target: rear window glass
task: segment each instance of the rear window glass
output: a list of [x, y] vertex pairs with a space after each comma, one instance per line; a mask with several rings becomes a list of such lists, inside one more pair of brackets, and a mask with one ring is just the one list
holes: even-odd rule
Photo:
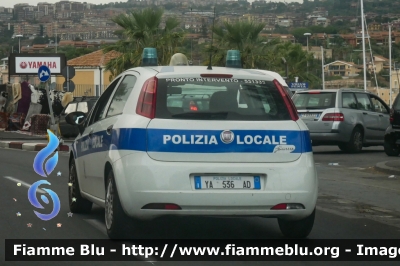
[[298, 93], [294, 95], [292, 99], [295, 105], [298, 110], [323, 109], [332, 108], [335, 106], [336, 92], [320, 92], [316, 93]]
[[70, 114], [68, 113], [74, 112], [76, 111], [77, 105], [76, 103], [69, 103], [64, 112], [66, 114]]
[[88, 113], [88, 111], [89, 111], [87, 102], [79, 102], [78, 104], [77, 111], [81, 112]]
[[159, 79], [157, 89], [156, 117], [166, 119], [187, 119], [210, 120], [266, 121], [273, 120], [291, 120], [290, 115], [278, 90], [272, 82], [260, 80], [248, 80], [217, 78], [181, 78], [177, 79]]

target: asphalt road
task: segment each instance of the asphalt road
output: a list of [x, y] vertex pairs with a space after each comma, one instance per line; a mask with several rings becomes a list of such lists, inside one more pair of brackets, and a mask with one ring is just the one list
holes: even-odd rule
[[[315, 225], [309, 239], [400, 239], [400, 177], [394, 177], [374, 171], [372, 167], [378, 162], [388, 160], [382, 148], [366, 148], [362, 153], [349, 155], [341, 153], [337, 147], [314, 147], [314, 156], [318, 171], [320, 192]], [[68, 216], [69, 209], [67, 205], [68, 174], [67, 155], [61, 153], [57, 167], [48, 179], [52, 186], [46, 186], [57, 193], [61, 202], [61, 211], [57, 217], [49, 221], [41, 221], [35, 215], [27, 197], [28, 186], [41, 179], [33, 170], [32, 165], [36, 152], [31, 152], [7, 149], [0, 149], [1, 202], [0, 239], [107, 239], [104, 221], [104, 210], [96, 206], [90, 215], [78, 215]], [[163, 218], [148, 223], [140, 238], [157, 239], [243, 239], [283, 239], [275, 219], [251, 218]], [[4, 262], [4, 249], [5, 241], [0, 241], [0, 265], [52, 265], [56, 263], [62, 265], [93, 265], [93, 263], [81, 262], [27, 262]], [[242, 265], [246, 262], [191, 262], [191, 265]], [[298, 262], [290, 263], [267, 262], [271, 265], [320, 265], [320, 262]], [[149, 263], [160, 265], [185, 265], [189, 263], [165, 262], [136, 262], [135, 265], [149, 265]], [[132, 265], [132, 262], [96, 262], [95, 265]], [[363, 261], [362, 265], [374, 265], [378, 263]], [[260, 265], [266, 262], [255, 262], [250, 265]], [[358, 264], [342, 262], [340, 264]], [[57, 176], [57, 172], [61, 172], [61, 176]], [[334, 264], [324, 262], [324, 265]], [[22, 216], [17, 216], [18, 211]], [[61, 227], [56, 226], [61, 222]], [[26, 226], [31, 223], [31, 227]]]

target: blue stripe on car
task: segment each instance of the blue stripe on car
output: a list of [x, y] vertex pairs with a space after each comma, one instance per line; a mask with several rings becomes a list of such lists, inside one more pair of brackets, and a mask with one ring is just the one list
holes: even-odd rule
[[[262, 136], [257, 139], [263, 141], [265, 136], [269, 136], [269, 138], [272, 142], [272, 136], [275, 136], [275, 141], [279, 141], [279, 136], [286, 136], [286, 145], [293, 145], [295, 149], [291, 153], [300, 153], [311, 152], [312, 148], [309, 131], [281, 130], [231, 130], [234, 134], [235, 138], [231, 143], [227, 144], [223, 143], [220, 137], [222, 130], [183, 130], [161, 129], [129, 128], [123, 128], [119, 129], [113, 129], [111, 136], [104, 131], [94, 133], [90, 140], [88, 136], [78, 140], [73, 145], [75, 158], [86, 155], [91, 153], [112, 150], [129, 150], [153, 152], [197, 153], [272, 153], [278, 144], [241, 144], [236, 143], [239, 136], [240, 141], [244, 142], [245, 136]], [[191, 135], [196, 136], [207, 136], [209, 141], [211, 136], [215, 136], [216, 144], [182, 144], [184, 143], [174, 144], [171, 139], [164, 144], [164, 135], [172, 136], [177, 135], [182, 139], [184, 135], [186, 140], [191, 142]], [[96, 145], [96, 142], [91, 141], [97, 138], [97, 140], [102, 139], [102, 145]]]

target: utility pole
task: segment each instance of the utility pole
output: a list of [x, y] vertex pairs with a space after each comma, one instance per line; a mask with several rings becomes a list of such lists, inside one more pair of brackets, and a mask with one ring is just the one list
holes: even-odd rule
[[58, 27], [57, 22], [56, 20], [55, 36], [55, 51], [57, 54], [57, 48], [58, 44], [57, 37], [57, 25]]
[[362, 32], [362, 38], [363, 56], [363, 61], [364, 85], [364, 91], [367, 91], [367, 85], [366, 70], [367, 72], [366, 65], [366, 59], [365, 42], [365, 32], [364, 15], [364, 9], [363, 0], [361, 0], [361, 14]]
[[193, 52], [192, 54], [193, 46], [193, 33], [194, 35], [192, 28], [193, 30], [193, 20], [192, 7], [191, 10], [191, 21], [190, 30], [192, 34], [191, 39], [191, 60], [193, 65]]
[[390, 88], [389, 97], [389, 105], [391, 109], [392, 107], [392, 46], [391, 29], [391, 25], [389, 22], [389, 62], [390, 68], [389, 75], [390, 83], [389, 90]]
[[325, 83], [324, 68], [324, 50], [322, 45], [321, 47], [321, 51], [322, 67], [322, 89], [325, 90]]
[[[307, 57], [308, 57], [309, 49], [309, 43], [308, 39], [311, 34], [312, 33], [304, 33], [304, 36], [308, 37], [307, 38]], [[307, 59], [307, 75], [309, 70], [309, 65], [308, 58]]]

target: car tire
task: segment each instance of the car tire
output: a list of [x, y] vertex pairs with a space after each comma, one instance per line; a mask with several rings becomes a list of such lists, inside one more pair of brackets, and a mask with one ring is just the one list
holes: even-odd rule
[[80, 189], [77, 172], [76, 169], [75, 161], [74, 160], [70, 163], [69, 184], [68, 190], [70, 211], [73, 213], [90, 213], [92, 208], [93, 203], [82, 197], [81, 192], [80, 194]]
[[314, 208], [314, 210], [311, 215], [303, 219], [299, 220], [289, 220], [279, 219], [278, 217], [278, 223], [281, 231], [284, 236], [288, 238], [306, 238], [310, 233], [313, 227], [314, 223], [316, 210]]
[[386, 140], [384, 142], [384, 150], [388, 157], [389, 156], [399, 156], [400, 152], [400, 150], [399, 146], [394, 143], [396, 142], [392, 142], [392, 143]]
[[113, 171], [110, 171], [108, 176], [107, 183], [105, 199], [105, 220], [107, 233], [110, 239], [128, 239], [133, 230], [132, 224], [134, 223], [133, 219], [128, 216], [123, 209], [121, 203], [117, 189], [114, 176]]
[[341, 143], [339, 144], [338, 145], [339, 149], [344, 152], [347, 152], [347, 144], [345, 143]]
[[363, 136], [364, 138], [362, 131], [359, 127], [355, 127], [351, 135], [350, 140], [348, 143], [339, 144], [339, 148], [343, 151], [350, 153], [360, 153], [363, 147]]

